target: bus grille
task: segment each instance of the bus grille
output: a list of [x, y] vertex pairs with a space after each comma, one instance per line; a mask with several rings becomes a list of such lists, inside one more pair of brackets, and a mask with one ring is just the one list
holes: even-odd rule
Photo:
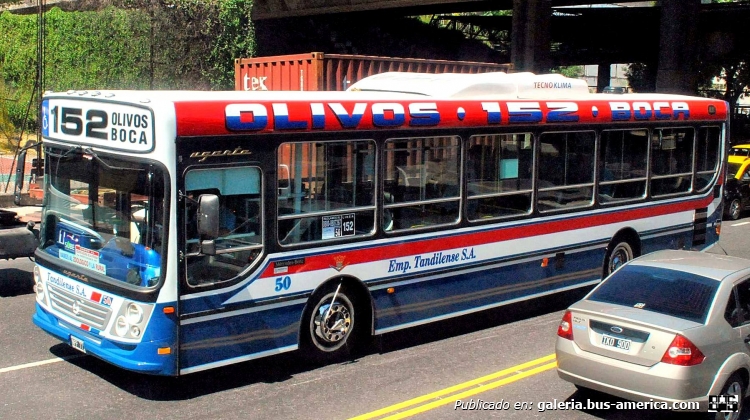
[[98, 303], [74, 294], [68, 291], [48, 283], [48, 287], [49, 295], [52, 307], [58, 311], [88, 326], [101, 330], [105, 328], [111, 315], [111, 309]]

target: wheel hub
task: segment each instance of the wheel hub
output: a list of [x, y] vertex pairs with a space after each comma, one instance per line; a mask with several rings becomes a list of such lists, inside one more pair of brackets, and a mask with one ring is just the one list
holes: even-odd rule
[[346, 338], [350, 330], [351, 325], [351, 314], [348, 308], [344, 305], [335, 301], [332, 305], [326, 304], [319, 307], [316, 315], [313, 321], [314, 325], [315, 335], [320, 339], [327, 343], [334, 344], [340, 342]]

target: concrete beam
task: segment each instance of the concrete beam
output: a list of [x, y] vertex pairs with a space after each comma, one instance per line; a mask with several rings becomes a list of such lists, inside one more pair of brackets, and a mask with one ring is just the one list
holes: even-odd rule
[[[255, 0], [253, 4], [252, 20], [259, 20], [340, 13], [393, 10], [398, 9], [398, 14], [402, 16], [409, 15], [496, 10], [510, 10], [512, 6], [512, 0]], [[599, 4], [612, 4], [612, 0], [550, 0], [553, 7]], [[616, 2], [619, 3], [644, 3], [641, 1], [632, 0]]]
[[529, 71], [539, 73], [548, 72], [550, 60], [550, 24], [552, 11], [551, 0], [514, 0], [513, 5], [511, 48], [511, 58], [515, 71]]
[[697, 0], [662, 0], [661, 6], [659, 54], [656, 85], [656, 92], [694, 94], [697, 88], [696, 60], [698, 51], [697, 44], [698, 23], [701, 1]]

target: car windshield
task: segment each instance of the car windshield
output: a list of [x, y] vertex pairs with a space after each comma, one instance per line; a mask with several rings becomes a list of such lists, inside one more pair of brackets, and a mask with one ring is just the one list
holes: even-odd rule
[[592, 301], [632, 307], [667, 315], [700, 323], [705, 323], [708, 311], [720, 282], [704, 277], [675, 270], [634, 265], [627, 265], [614, 273], [599, 286], [587, 299]]
[[154, 165], [135, 160], [127, 161], [98, 155], [88, 150], [86, 154], [77, 148], [66, 151], [51, 149], [46, 150], [47, 172], [41, 244], [41, 248], [46, 255], [59, 258], [89, 273], [102, 275], [115, 284], [129, 283], [134, 286], [151, 287], [157, 284], [161, 277], [161, 256], [164, 252], [164, 206], [165, 178], [163, 172]]
[[734, 156], [750, 157], [750, 148], [742, 147], [731, 147], [729, 155]]
[[730, 177], [735, 177], [739, 170], [741, 169], [742, 165], [741, 163], [730, 163], [732, 162], [728, 163], [728, 174], [730, 174]]

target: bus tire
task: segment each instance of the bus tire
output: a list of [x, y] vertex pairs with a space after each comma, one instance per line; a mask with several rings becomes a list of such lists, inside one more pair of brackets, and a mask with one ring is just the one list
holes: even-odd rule
[[634, 247], [627, 240], [623, 240], [619, 238], [615, 238], [608, 247], [605, 257], [603, 271], [603, 278], [605, 278], [618, 268], [629, 261], [636, 257]]
[[362, 329], [360, 318], [364, 318], [358, 312], [357, 298], [343, 283], [336, 294], [339, 283], [334, 282], [319, 291], [312, 296], [305, 310], [300, 336], [301, 342], [301, 349], [305, 358], [315, 362], [328, 362], [340, 360], [348, 357], [356, 344], [357, 337]]

